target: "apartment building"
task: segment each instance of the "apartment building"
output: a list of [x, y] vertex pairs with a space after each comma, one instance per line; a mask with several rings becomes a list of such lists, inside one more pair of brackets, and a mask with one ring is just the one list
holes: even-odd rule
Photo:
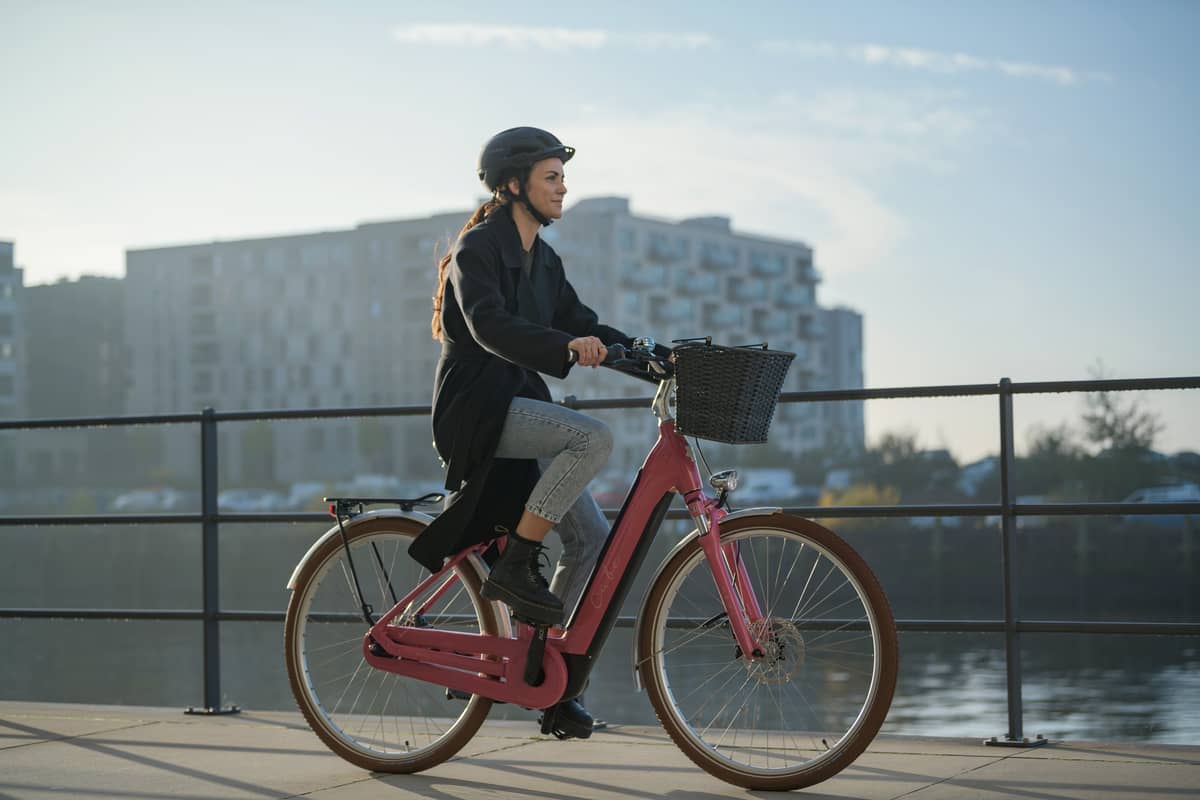
[[25, 411], [23, 400], [23, 366], [25, 361], [23, 353], [23, 317], [21, 300], [23, 293], [23, 271], [15, 266], [14, 253], [14, 243], [10, 241], [0, 241], [0, 418], [24, 417]]
[[[224, 410], [428, 404], [438, 347], [428, 333], [436, 254], [449, 245], [470, 212], [466, 210], [423, 218], [363, 224], [349, 230], [127, 251], [125, 310], [132, 379], [128, 409], [132, 414], [194, 411], [209, 406]], [[580, 296], [607, 322], [634, 335], [649, 335], [659, 340], [710, 335], [719, 343], [738, 344], [767, 341], [772, 348], [797, 352], [785, 390], [862, 386], [861, 318], [852, 311], [820, 309], [815, 298], [820, 279], [807, 244], [736, 233], [725, 216], [672, 221], [632, 214], [626, 197], [581, 200], [542, 235], [557, 249]], [[252, 433], [253, 425], [222, 425], [221, 457], [232, 479], [305, 480], [315, 462], [338, 473], [387, 472], [420, 479], [436, 469], [426, 419], [386, 433], [349, 418], [273, 425], [274, 434]], [[796, 452], [826, 443], [825, 425], [840, 425], [839, 440], [863, 442], [861, 403], [856, 413], [823, 419], [816, 407], [781, 406], [772, 435], [781, 445]], [[605, 371], [576, 369], [567, 381], [548, 380], [554, 396], [598, 397], [645, 394], [647, 386]], [[625, 470], [636, 466], [646, 450], [646, 420], [633, 413], [606, 413], [619, 441], [611, 465]], [[269, 468], [260, 463], [264, 438], [270, 451]]]
[[[735, 345], [766, 342], [771, 348], [796, 352], [784, 391], [862, 387], [861, 315], [847, 309], [825, 310], [816, 303], [820, 276], [814, 265], [812, 248], [803, 243], [734, 232], [729, 217], [713, 216], [673, 221], [632, 214], [627, 197], [611, 197], [580, 200], [561, 220], [543, 233], [565, 260], [569, 276], [582, 298], [605, 319], [632, 335], [647, 335], [665, 343], [672, 339], [711, 336], [716, 343]], [[845, 403], [836, 411], [828, 404], [779, 406], [772, 429], [772, 441], [796, 453], [837, 441], [861, 448], [864, 438], [862, 403]], [[598, 371], [572, 379], [568, 392], [579, 397], [645, 393], [645, 388]], [[617, 421], [618, 448], [613, 462], [635, 467], [646, 450], [644, 423], [627, 413]]]

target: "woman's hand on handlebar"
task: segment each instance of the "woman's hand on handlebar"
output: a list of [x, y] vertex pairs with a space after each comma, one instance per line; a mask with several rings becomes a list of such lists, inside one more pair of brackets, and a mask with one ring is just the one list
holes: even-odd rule
[[574, 339], [568, 343], [568, 348], [576, 353], [576, 361], [581, 366], [595, 367], [604, 362], [608, 355], [608, 348], [598, 337], [588, 336]]

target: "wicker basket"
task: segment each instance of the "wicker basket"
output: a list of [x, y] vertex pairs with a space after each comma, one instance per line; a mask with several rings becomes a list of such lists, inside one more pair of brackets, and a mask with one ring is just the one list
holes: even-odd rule
[[674, 348], [677, 395], [676, 429], [682, 434], [727, 443], [765, 443], [777, 400], [795, 353], [745, 347], [729, 347], [700, 343], [688, 343]]

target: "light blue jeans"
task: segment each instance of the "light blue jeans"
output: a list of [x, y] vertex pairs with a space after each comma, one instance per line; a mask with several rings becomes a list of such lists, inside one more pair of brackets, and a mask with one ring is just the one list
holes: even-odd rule
[[562, 542], [563, 549], [549, 589], [561, 599], [568, 616], [581, 596], [609, 533], [610, 526], [592, 495], [586, 491], [587, 485], [605, 465], [613, 448], [613, 434], [603, 422], [556, 404], [518, 397], [510, 404], [495, 454], [497, 458], [532, 458], [538, 461], [542, 474], [525, 505], [527, 511], [552, 522]]

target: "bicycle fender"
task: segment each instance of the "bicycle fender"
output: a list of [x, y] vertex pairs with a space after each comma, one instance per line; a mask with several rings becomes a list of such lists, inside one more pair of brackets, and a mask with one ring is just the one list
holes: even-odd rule
[[[638, 668], [639, 663], [642, 659], [637, 645], [638, 637], [649, 595], [659, 576], [666, 566], [677, 553], [689, 545], [700, 535], [698, 529], [693, 529], [690, 533], [681, 539], [668, 553], [663, 559], [645, 588], [633, 629], [634, 645], [631, 649], [635, 688], [639, 693], [643, 689]], [[755, 507], [729, 513], [722, 520], [723, 522], [753, 516], [768, 516], [783, 513], [782, 507]]]
[[[379, 509], [356, 515], [348, 521], [343, 523], [343, 527], [348, 530], [359, 524], [367, 521], [386, 518], [391, 519], [407, 519], [427, 526], [434, 518], [429, 515], [415, 511], [406, 512], [400, 509]], [[319, 538], [316, 540], [297, 564], [286, 585], [289, 591], [294, 589], [295, 583], [304, 564], [332, 537], [339, 535], [339, 527], [335, 524]]]

